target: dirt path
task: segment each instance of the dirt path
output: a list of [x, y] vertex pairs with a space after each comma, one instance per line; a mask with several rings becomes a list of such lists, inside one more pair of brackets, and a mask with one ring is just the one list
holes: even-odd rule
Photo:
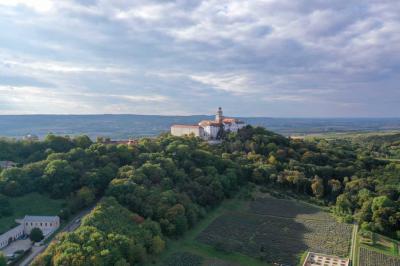
[[354, 266], [359, 266], [354, 263], [359, 260], [356, 257], [358, 253], [356, 249], [357, 247], [357, 238], [358, 226], [356, 223], [353, 228], [351, 244], [350, 257], [351, 261], [351, 265]]

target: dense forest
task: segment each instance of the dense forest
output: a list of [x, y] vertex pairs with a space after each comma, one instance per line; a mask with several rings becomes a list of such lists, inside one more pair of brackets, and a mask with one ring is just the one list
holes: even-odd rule
[[0, 176], [0, 217], [9, 215], [13, 212], [8, 203], [13, 197], [34, 191], [49, 195], [54, 198], [68, 198], [68, 205], [60, 211], [60, 216], [64, 219], [81, 209], [92, 206], [99, 200], [94, 210], [83, 221], [79, 230], [59, 236], [59, 241], [50, 245], [46, 252], [37, 258], [33, 265], [133, 265], [148, 261], [163, 251], [169, 239], [179, 238], [226, 198], [234, 197], [241, 187], [252, 183], [284, 193], [289, 193], [318, 204], [330, 206], [334, 215], [347, 222], [358, 222], [363, 230], [372, 230], [400, 240], [399, 182], [400, 176], [400, 163], [383, 160], [374, 157], [375, 145], [390, 146], [387, 141], [372, 145], [345, 139], [328, 140], [324, 139], [303, 140], [286, 138], [262, 128], [249, 126], [234, 134], [228, 134], [222, 144], [212, 146], [194, 137], [176, 137], [166, 134], [154, 139], [143, 139], [135, 146], [115, 145], [92, 142], [88, 137], [82, 136], [73, 138], [50, 135], [42, 142], [0, 140], [0, 160], [13, 160], [19, 163], [20, 167], [3, 170]]
[[364, 153], [378, 158], [393, 159], [400, 159], [400, 133], [396, 133], [392, 134], [373, 135], [367, 136], [360, 136], [353, 139], [354, 144], [358, 145], [360, 147], [359, 150]]

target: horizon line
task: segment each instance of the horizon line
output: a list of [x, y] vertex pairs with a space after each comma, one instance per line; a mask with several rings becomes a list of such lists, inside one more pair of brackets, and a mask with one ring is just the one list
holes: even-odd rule
[[[82, 114], [53, 114], [40, 113], [36, 114], [0, 114], [0, 117], [9, 116], [149, 116], [172, 117], [184, 117], [205, 116], [209, 117], [215, 115], [211, 114], [193, 114], [181, 115], [177, 114], [177, 115], [170, 114], [166, 115], [162, 114], [144, 114], [124, 113], [112, 114], [114, 113]], [[400, 116], [264, 116], [260, 115], [248, 116], [238, 116], [232, 115], [232, 117], [243, 118], [259, 118], [282, 119], [400, 119]]]

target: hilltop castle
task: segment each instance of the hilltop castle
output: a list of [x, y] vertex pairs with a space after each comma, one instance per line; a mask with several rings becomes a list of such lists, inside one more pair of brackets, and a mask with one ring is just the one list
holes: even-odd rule
[[244, 122], [238, 119], [232, 118], [227, 118], [223, 116], [223, 112], [221, 107], [219, 107], [214, 120], [204, 120], [199, 122], [198, 125], [171, 125], [171, 134], [175, 136], [179, 136], [188, 135], [192, 134], [205, 140], [216, 140], [221, 138], [223, 132], [236, 132], [240, 129], [247, 125]]

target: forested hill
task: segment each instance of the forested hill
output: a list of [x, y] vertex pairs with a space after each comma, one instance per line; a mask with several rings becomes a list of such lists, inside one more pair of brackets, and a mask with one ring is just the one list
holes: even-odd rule
[[[56, 198], [68, 198], [68, 204], [60, 212], [60, 216], [65, 219], [72, 213], [91, 205], [99, 198], [100, 202], [90, 215], [85, 218], [81, 227], [74, 232], [65, 234], [35, 261], [33, 265], [133, 265], [147, 261], [163, 251], [169, 239], [178, 238], [200, 221], [211, 210], [217, 206], [225, 199], [235, 196], [239, 189], [249, 184], [255, 184], [286, 192], [323, 205], [331, 206], [333, 212], [344, 220], [358, 222], [363, 230], [372, 230], [396, 238], [400, 237], [399, 187], [400, 167], [396, 162], [388, 162], [374, 159], [358, 145], [347, 139], [328, 140], [318, 139], [306, 140], [290, 139], [264, 129], [247, 126], [236, 134], [229, 134], [221, 145], [211, 146], [193, 137], [176, 137], [166, 134], [154, 139], [142, 139], [136, 146], [95, 144], [87, 137], [68, 138], [50, 135], [42, 142], [1, 142], [2, 148], [21, 162], [21, 167], [1, 171], [0, 181], [1, 206], [6, 206], [14, 197], [35, 191]], [[0, 216], [9, 215], [13, 210], [2, 208]], [[4, 152], [2, 160], [8, 155]]]
[[383, 134], [362, 136], [354, 137], [353, 142], [361, 147], [360, 150], [367, 154], [376, 158], [400, 160], [400, 133], [394, 133], [390, 134]]

